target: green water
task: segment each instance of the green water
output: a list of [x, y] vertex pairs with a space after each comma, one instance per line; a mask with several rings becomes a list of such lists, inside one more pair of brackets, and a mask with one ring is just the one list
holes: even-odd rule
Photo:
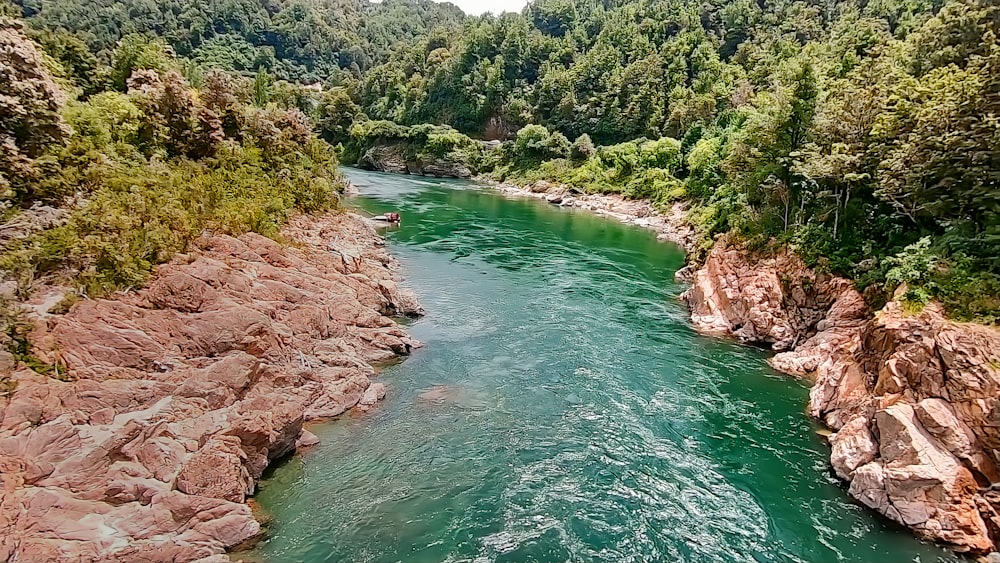
[[672, 277], [684, 258], [677, 247], [657, 242], [652, 233], [580, 212], [561, 210], [535, 200], [509, 199], [469, 183], [349, 171], [364, 195], [352, 203], [376, 213], [399, 209], [405, 222], [387, 237], [428, 314], [409, 328], [426, 346], [403, 363], [384, 370], [379, 379], [390, 387], [386, 401], [371, 412], [312, 427], [323, 443], [279, 466], [262, 484], [257, 500], [273, 517], [268, 537], [251, 556], [270, 562], [607, 561], [934, 561], [952, 556], [853, 505], [828, 470], [828, 450], [803, 412], [808, 389], [768, 369], [764, 352], [695, 334]]

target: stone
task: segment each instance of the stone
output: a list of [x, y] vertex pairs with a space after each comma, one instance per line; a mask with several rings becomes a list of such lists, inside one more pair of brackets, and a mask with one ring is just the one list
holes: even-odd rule
[[381, 383], [373, 383], [366, 390], [359, 401], [358, 405], [361, 409], [366, 410], [370, 409], [379, 401], [385, 398], [386, 392], [386, 386]]
[[296, 448], [303, 448], [312, 446], [321, 443], [319, 439], [316, 435], [311, 432], [307, 430], [302, 430], [300, 435], [296, 442]]
[[859, 416], [844, 425], [840, 430], [829, 437], [829, 441], [832, 447], [831, 462], [836, 474], [842, 479], [849, 481], [857, 469], [873, 461], [879, 453], [878, 445], [869, 429], [869, 422], [866, 418]]
[[883, 498], [873, 492], [873, 482], [868, 485], [869, 495], [859, 499], [883, 514], [913, 529], [921, 536], [950, 543], [959, 550], [980, 553], [991, 551], [994, 545], [976, 505], [974, 496], [979, 487], [968, 470], [921, 426], [912, 405], [899, 403], [876, 413], [876, 425], [880, 438], [879, 451], [882, 467], [882, 486], [885, 492], [885, 505], [881, 502], [870, 504], [865, 499]]
[[370, 148], [359, 158], [358, 165], [361, 169], [395, 173], [421, 175], [433, 177], [460, 178], [466, 179], [473, 177], [473, 172], [466, 164], [451, 160], [445, 157], [429, 156], [422, 156], [416, 160], [410, 160], [406, 157], [408, 144], [402, 142], [396, 143], [376, 145]]
[[358, 160], [358, 166], [365, 170], [373, 170], [382, 172], [401, 173], [405, 174], [410, 172], [404, 155], [405, 147], [401, 144], [394, 144], [392, 145], [377, 145], [367, 150]]

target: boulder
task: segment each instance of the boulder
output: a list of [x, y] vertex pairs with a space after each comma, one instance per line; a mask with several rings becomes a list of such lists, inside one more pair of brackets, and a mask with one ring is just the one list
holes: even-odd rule
[[467, 179], [472, 177], [473, 173], [469, 167], [461, 163], [455, 162], [440, 158], [423, 159], [418, 165], [419, 173], [426, 176]]
[[994, 544], [976, 504], [975, 495], [979, 487], [969, 470], [922, 427], [912, 405], [900, 403], [875, 413], [876, 425], [880, 437], [879, 452], [881, 459], [870, 463], [857, 470], [850, 488], [851, 493], [863, 503], [890, 518], [913, 529], [917, 534], [929, 539], [947, 542], [958, 550], [982, 553], [993, 550]]
[[842, 479], [849, 481], [857, 469], [873, 461], [879, 453], [878, 445], [869, 429], [869, 421], [864, 417], [859, 416], [853, 419], [842, 427], [839, 431], [831, 435], [829, 440], [832, 447], [831, 462], [836, 474]]
[[743, 342], [765, 344], [779, 352], [793, 349], [827, 326], [817, 327], [826, 318], [830, 326], [846, 325], [864, 318], [867, 312], [863, 299], [847, 280], [811, 271], [794, 253], [785, 250], [762, 260], [756, 260], [745, 251], [730, 247], [721, 240], [711, 251], [704, 265], [694, 273], [691, 287], [681, 296], [691, 309], [692, 320], [697, 328], [705, 333], [734, 336]]

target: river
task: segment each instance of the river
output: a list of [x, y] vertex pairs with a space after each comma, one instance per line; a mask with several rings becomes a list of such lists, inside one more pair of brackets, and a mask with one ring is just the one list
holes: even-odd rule
[[951, 561], [955, 557], [853, 504], [828, 468], [828, 450], [804, 412], [808, 388], [766, 366], [766, 352], [694, 333], [672, 275], [684, 263], [681, 249], [657, 241], [653, 233], [579, 211], [563, 210], [535, 200], [511, 199], [469, 182], [345, 171], [363, 193], [349, 202], [372, 212], [401, 211], [403, 224], [387, 233], [390, 247], [403, 264], [407, 285], [415, 290], [428, 313], [408, 329], [427, 346], [379, 375], [390, 391], [375, 410], [311, 427], [323, 442], [269, 471], [256, 499], [271, 519], [267, 536], [250, 555], [266, 562], [613, 561]]

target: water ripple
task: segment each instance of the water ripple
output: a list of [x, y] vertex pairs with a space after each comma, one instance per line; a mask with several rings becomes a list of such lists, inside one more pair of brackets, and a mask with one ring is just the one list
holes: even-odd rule
[[372, 412], [313, 428], [323, 443], [278, 469], [263, 484], [258, 500], [274, 517], [269, 537], [252, 556], [269, 561], [445, 561], [510, 562], [533, 561], [909, 561], [930, 561], [951, 556], [877, 520], [850, 502], [827, 469], [826, 450], [803, 413], [807, 389], [768, 370], [762, 352], [694, 334], [671, 277], [684, 259], [678, 249], [657, 242], [652, 234], [581, 213], [567, 213], [538, 202], [505, 199], [462, 183], [354, 173], [351, 179], [370, 197], [362, 202], [371, 212], [402, 211], [403, 227], [391, 234], [392, 245], [429, 314], [410, 328], [428, 346], [380, 377], [390, 388], [386, 402]]

